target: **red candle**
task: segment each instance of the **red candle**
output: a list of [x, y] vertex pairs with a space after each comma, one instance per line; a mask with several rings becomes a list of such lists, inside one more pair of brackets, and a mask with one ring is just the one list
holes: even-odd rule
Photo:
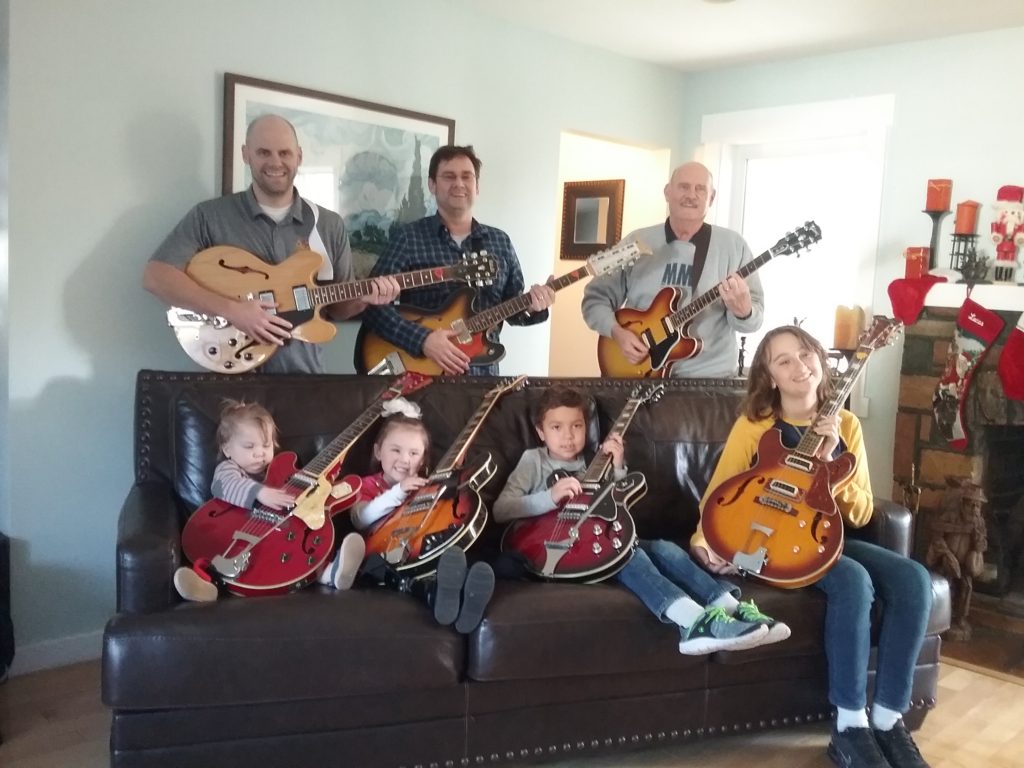
[[968, 200], [957, 204], [954, 234], [963, 235], [972, 235], [976, 233], [977, 216], [979, 205], [978, 201]]
[[950, 179], [929, 179], [928, 184], [925, 210], [930, 211], [946, 211], [950, 209], [952, 182]]
[[905, 279], [918, 279], [928, 272], [930, 255], [930, 247], [908, 247], [905, 252], [906, 263], [905, 266]]

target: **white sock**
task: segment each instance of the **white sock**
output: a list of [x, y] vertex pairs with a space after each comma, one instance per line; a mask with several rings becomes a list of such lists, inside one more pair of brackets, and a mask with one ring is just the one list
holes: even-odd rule
[[888, 731], [892, 729], [901, 717], [901, 713], [883, 706], [876, 704], [871, 708], [871, 713], [870, 718], [872, 727], [879, 730]]
[[739, 602], [730, 592], [726, 592], [710, 604], [713, 607], [720, 607], [724, 609], [726, 613], [731, 616], [735, 614], [736, 609], [738, 608]]
[[869, 727], [867, 712], [863, 709], [855, 710], [845, 709], [837, 707], [836, 726], [837, 731], [842, 732], [851, 727], [860, 728], [865, 728]]
[[700, 616], [704, 612], [704, 608], [688, 597], [680, 597], [666, 608], [664, 614], [668, 620], [682, 627], [687, 628], [691, 626]]

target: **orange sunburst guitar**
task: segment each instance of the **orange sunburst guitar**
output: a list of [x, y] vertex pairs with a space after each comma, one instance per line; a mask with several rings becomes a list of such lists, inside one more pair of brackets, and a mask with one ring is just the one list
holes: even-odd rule
[[[780, 431], [775, 428], [767, 430], [759, 441], [754, 467], [725, 481], [710, 494], [701, 517], [701, 527], [711, 552], [741, 570], [775, 586], [794, 588], [814, 583], [829, 570], [842, 553], [844, 540], [842, 516], [833, 497], [835, 490], [854, 473], [856, 457], [846, 451], [830, 462], [815, 457], [825, 438], [813, 432], [813, 424], [806, 431], [796, 448], [791, 450], [782, 445]], [[815, 420], [838, 413], [872, 351], [895, 340], [902, 326], [901, 322], [879, 316], [853, 356], [846, 371], [838, 381], [834, 392], [819, 410]]]
[[488, 517], [487, 510], [477, 491], [496, 473], [496, 467], [490, 455], [486, 454], [481, 461], [470, 464], [464, 463], [467, 450], [486, 417], [502, 395], [521, 386], [526, 380], [525, 375], [513, 379], [504, 379], [486, 394], [480, 406], [440, 461], [426, 484], [386, 517], [366, 537], [366, 555], [379, 554], [398, 570], [409, 575], [422, 575], [436, 571], [436, 561], [445, 550], [455, 545], [465, 550], [474, 543], [482, 531]]
[[[530, 308], [531, 298], [528, 292], [481, 311], [475, 311], [474, 304], [476, 293], [472, 288], [459, 288], [438, 310], [426, 310], [408, 306], [398, 306], [397, 311], [403, 319], [416, 323], [430, 330], [449, 329], [455, 333], [451, 340], [471, 359], [471, 365], [487, 365], [499, 362], [505, 355], [505, 349], [497, 340], [493, 331], [506, 320]], [[435, 376], [445, 373], [439, 365], [427, 357], [418, 357], [387, 341], [368, 329], [365, 322], [361, 327], [356, 341], [354, 363], [356, 370], [362, 374], [371, 369], [389, 354], [398, 354], [407, 370]], [[591, 255], [583, 266], [550, 280], [548, 284], [553, 290], [558, 291], [590, 276], [605, 274], [630, 264], [647, 251], [642, 243], [628, 242]]]
[[[317, 344], [329, 341], [337, 334], [335, 324], [321, 317], [321, 309], [328, 305], [370, 295], [373, 289], [372, 280], [366, 279], [321, 284], [315, 280], [325, 258], [319, 253], [311, 250], [298, 250], [279, 264], [270, 264], [242, 249], [229, 246], [218, 246], [195, 253], [184, 271], [201, 286], [220, 295], [238, 300], [259, 299], [273, 301], [278, 305], [275, 313], [291, 322], [293, 339]], [[223, 317], [206, 315], [173, 306], [167, 313], [167, 319], [184, 351], [201, 366], [219, 373], [245, 373], [266, 362], [281, 347], [256, 341], [234, 327]], [[403, 289], [450, 281], [463, 281], [481, 286], [492, 280], [497, 271], [496, 261], [486, 254], [469, 254], [459, 264], [392, 275]]]
[[399, 395], [408, 394], [430, 383], [429, 377], [409, 373], [395, 381], [366, 411], [300, 470], [296, 466], [296, 454], [288, 452], [275, 456], [267, 472], [266, 485], [287, 489], [294, 497], [294, 505], [288, 510], [275, 510], [258, 503], [251, 509], [245, 509], [216, 498], [201, 506], [188, 520], [182, 532], [182, 550], [191, 563], [208, 559], [229, 592], [243, 596], [271, 595], [293, 591], [313, 581], [332, 554], [335, 536], [329, 517], [351, 506], [358, 498], [360, 483], [358, 476], [339, 477], [342, 463], [350, 447], [380, 416], [385, 402]]
[[[617, 342], [610, 337], [599, 336], [597, 353], [601, 375], [608, 377], [666, 378], [675, 362], [695, 357], [701, 350], [704, 342], [689, 335], [689, 328], [697, 315], [721, 299], [717, 285], [680, 309], [678, 305], [680, 297], [678, 288], [666, 287], [660, 291], [646, 310], [620, 308], [615, 313], [616, 323], [637, 335], [649, 349], [649, 354], [638, 363], [631, 363], [624, 355]], [[821, 229], [812, 221], [807, 221], [804, 226], [780, 239], [774, 246], [737, 270], [739, 277], [746, 277], [777, 256], [796, 253], [821, 239]]]

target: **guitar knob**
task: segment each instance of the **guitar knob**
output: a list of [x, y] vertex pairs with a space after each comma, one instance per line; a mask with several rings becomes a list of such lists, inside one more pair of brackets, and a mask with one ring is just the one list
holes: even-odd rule
[[230, 369], [234, 367], [233, 363], [230, 361], [225, 361], [224, 364], [224, 368], [226, 369]]
[[600, 554], [602, 550], [601, 544], [597, 542], [593, 542], [592, 548], [593, 554]]
[[798, 527], [802, 529], [806, 527], [808, 523], [804, 520], [800, 520], [798, 524]]
[[623, 527], [621, 523], [616, 519], [611, 526], [612, 531], [618, 533], [622, 531]]
[[308, 556], [307, 559], [307, 565], [313, 565], [315, 560], [313, 556]]
[[618, 550], [622, 548], [622, 544], [621, 540], [617, 537], [612, 539], [612, 544], [614, 548], [614, 549]]
[[207, 348], [207, 354], [212, 357], [216, 355], [218, 351], [217, 347], [213, 346]]
[[287, 553], [282, 553], [280, 559], [282, 564], [283, 563], [287, 563], [290, 559], [290, 555]]
[[823, 522], [823, 528], [827, 529], [831, 527], [831, 525], [830, 521], [827, 521], [827, 520]]
[[792, 550], [794, 554], [798, 554], [800, 551], [800, 547], [798, 546], [794, 546]]
[[592, 529], [594, 535], [599, 536], [603, 533], [603, 529], [601, 525], [595, 522]]
[[228, 342], [228, 346], [233, 347], [237, 346], [238, 342], [239, 341], [235, 338], [231, 338]]
[[818, 554], [823, 554], [825, 550], [824, 546], [820, 546], [819, 544], [818, 550]]
[[321, 538], [319, 535], [314, 537], [313, 542], [314, 545], [319, 545], [321, 542]]
[[243, 356], [243, 357], [246, 361], [250, 361], [254, 358], [252, 354], [247, 352]]
[[286, 535], [286, 541], [294, 541], [296, 537], [294, 531], [289, 531]]

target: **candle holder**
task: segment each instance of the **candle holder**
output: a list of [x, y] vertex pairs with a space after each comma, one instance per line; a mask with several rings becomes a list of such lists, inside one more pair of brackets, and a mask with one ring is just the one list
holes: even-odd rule
[[953, 242], [950, 260], [950, 268], [960, 273], [962, 277], [958, 282], [972, 284], [984, 284], [990, 282], [985, 279], [988, 273], [989, 261], [988, 257], [978, 255], [976, 248], [976, 242], [979, 236], [975, 234], [969, 235], [955, 234], [951, 237]]
[[929, 269], [936, 269], [938, 262], [938, 247], [941, 222], [944, 217], [951, 213], [951, 210], [926, 210], [922, 211], [932, 219], [932, 231], [930, 245], [930, 264]]

